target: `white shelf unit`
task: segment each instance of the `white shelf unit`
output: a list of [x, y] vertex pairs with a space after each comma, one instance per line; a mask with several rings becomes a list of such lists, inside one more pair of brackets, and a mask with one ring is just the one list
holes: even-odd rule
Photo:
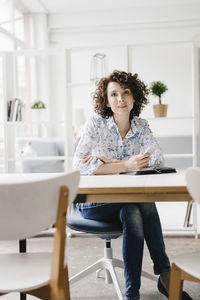
[[[170, 120], [190, 120], [192, 124], [192, 152], [190, 153], [178, 153], [164, 154], [164, 158], [192, 158], [192, 166], [195, 167], [197, 166], [197, 160], [198, 156], [197, 147], [197, 138], [199, 130], [199, 116], [197, 116], [198, 110], [198, 108], [197, 110], [198, 104], [197, 107], [195, 106], [193, 106], [193, 112], [194, 116], [173, 117], [159, 118], [147, 118], [148, 121], [157, 123], [165, 121], [170, 122]], [[198, 80], [197, 83], [198, 85]]]
[[[31, 157], [32, 160], [64, 160], [66, 169], [69, 169], [72, 155], [72, 145], [69, 145], [73, 135], [72, 130], [71, 114], [69, 111], [66, 85], [67, 79], [67, 50], [63, 49], [48, 49], [44, 50], [30, 50], [7, 52], [0, 53], [2, 76], [3, 80], [0, 85], [1, 92], [0, 101], [1, 105], [5, 109], [0, 121], [1, 134], [0, 139], [1, 152], [0, 159], [1, 172], [15, 172], [15, 166], [19, 159], [15, 149], [15, 144], [16, 138], [21, 136], [29, 138], [36, 138], [33, 135], [34, 128], [38, 129], [40, 125], [48, 131], [47, 138], [56, 137], [56, 133], [62, 129], [62, 135], [60, 136], [64, 141], [65, 156], [43, 156]], [[62, 73], [57, 75], [62, 77], [62, 80], [57, 83], [61, 91], [59, 95], [61, 99], [59, 105], [62, 105], [63, 114], [59, 119], [59, 116], [54, 117], [55, 110], [51, 110], [50, 88], [51, 74], [49, 70], [49, 59], [59, 59], [59, 63], [63, 67], [59, 69], [59, 72], [62, 68]], [[21, 96], [25, 96], [21, 99], [25, 102], [26, 107], [22, 121], [7, 121], [7, 101], [16, 98], [21, 98]], [[46, 120], [36, 121], [32, 121], [31, 116], [30, 101], [32, 102], [39, 97], [42, 97], [46, 99], [48, 114]], [[24, 60], [29, 72], [27, 76], [32, 76], [29, 80], [29, 90], [33, 92], [32, 95], [27, 94], [23, 95], [20, 91], [19, 83], [21, 79], [22, 74], [16, 72], [18, 61], [17, 59]], [[41, 86], [38, 77], [39, 71], [42, 71], [41, 78], [42, 83], [46, 83], [46, 91], [43, 90], [39, 92], [38, 91]], [[28, 160], [29, 158], [24, 157], [23, 160]]]

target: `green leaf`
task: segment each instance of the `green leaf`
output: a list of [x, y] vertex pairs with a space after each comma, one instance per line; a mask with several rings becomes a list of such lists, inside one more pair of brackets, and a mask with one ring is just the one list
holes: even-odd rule
[[46, 107], [45, 103], [39, 100], [40, 101], [36, 101], [31, 105], [31, 109], [46, 109]]
[[167, 91], [168, 89], [166, 85], [160, 81], [155, 81], [150, 84], [150, 88], [151, 94], [155, 95], [153, 96], [158, 96], [159, 98], [159, 102], [161, 105], [161, 95]]

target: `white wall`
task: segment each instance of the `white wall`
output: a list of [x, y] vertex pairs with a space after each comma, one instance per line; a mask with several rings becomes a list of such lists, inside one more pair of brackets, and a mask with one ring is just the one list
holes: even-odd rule
[[[162, 97], [162, 104], [168, 104], [168, 118], [159, 122], [152, 120], [151, 125], [152, 129], [157, 136], [188, 135], [192, 134], [192, 119], [177, 119], [179, 120], [168, 119], [171, 117], [192, 117], [193, 112], [192, 107], [193, 98], [192, 97], [192, 46], [188, 43], [174, 44], [170, 44], [151, 45], [132, 47], [131, 56], [132, 56], [131, 63], [131, 71], [138, 73], [145, 82], [149, 85], [150, 82], [159, 80], [167, 84], [168, 90]], [[158, 104], [158, 99], [151, 95], [150, 96], [150, 103], [146, 107], [141, 115], [145, 118], [153, 117], [153, 113], [152, 104]]]

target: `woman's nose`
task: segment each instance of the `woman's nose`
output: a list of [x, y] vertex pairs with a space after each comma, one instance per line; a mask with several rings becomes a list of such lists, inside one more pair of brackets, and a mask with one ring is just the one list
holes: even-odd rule
[[118, 94], [118, 100], [119, 102], [123, 101], [123, 96], [120, 94]]

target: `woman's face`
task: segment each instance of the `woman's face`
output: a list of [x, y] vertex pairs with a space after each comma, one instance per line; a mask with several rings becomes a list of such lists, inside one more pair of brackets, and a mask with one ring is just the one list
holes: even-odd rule
[[134, 100], [131, 90], [128, 88], [120, 86], [120, 84], [116, 82], [110, 82], [107, 87], [107, 98], [108, 100], [107, 107], [110, 107], [114, 115], [123, 115], [127, 114], [129, 116], [132, 109], [135, 101]]

